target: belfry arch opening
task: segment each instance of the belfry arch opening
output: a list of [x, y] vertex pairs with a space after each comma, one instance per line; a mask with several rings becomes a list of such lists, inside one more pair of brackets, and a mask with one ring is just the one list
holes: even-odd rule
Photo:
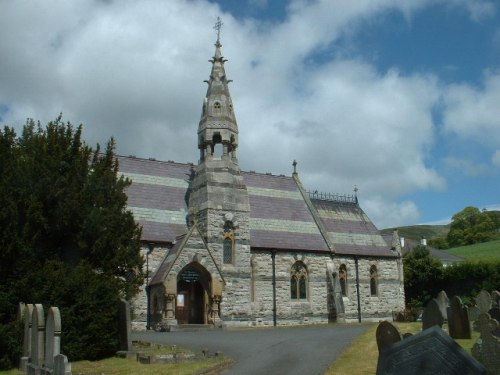
[[208, 319], [209, 309], [211, 289], [212, 282], [210, 273], [202, 266], [196, 262], [192, 262], [182, 269], [179, 273], [177, 279], [177, 292], [176, 311], [175, 315], [179, 324], [208, 324]]

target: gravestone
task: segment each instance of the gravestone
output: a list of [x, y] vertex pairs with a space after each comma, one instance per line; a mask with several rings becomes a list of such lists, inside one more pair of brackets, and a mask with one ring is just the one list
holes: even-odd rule
[[435, 325], [442, 327], [444, 320], [440, 309], [438, 303], [436, 299], [432, 299], [427, 305], [422, 315], [422, 329], [425, 330]]
[[471, 332], [469, 319], [468, 315], [468, 311], [467, 307], [463, 305], [461, 300], [459, 296], [454, 296], [450, 301], [450, 306], [447, 310], [448, 322], [449, 334], [452, 338], [457, 339], [471, 339]]
[[472, 322], [476, 321], [479, 317], [480, 313], [480, 309], [476, 306], [472, 306], [468, 308], [468, 310], [469, 320]]
[[435, 299], [438, 305], [440, 311], [444, 321], [447, 319], [447, 309], [449, 305], [449, 300], [447, 295], [445, 291], [443, 290], [441, 291], [440, 291]]
[[131, 327], [130, 310], [130, 305], [126, 300], [120, 299], [118, 302], [118, 321], [119, 343], [119, 351], [132, 351]]
[[489, 293], [487, 291], [483, 290], [477, 295], [476, 300], [476, 304], [478, 307], [480, 311], [480, 313], [486, 313], [491, 309], [492, 305], [491, 297]]
[[[500, 323], [500, 308], [496, 307], [492, 307], [489, 311], [488, 314], [490, 315], [491, 319], [495, 319], [496, 321]], [[493, 333], [495, 336], [500, 337], [500, 328], [497, 328]]]
[[486, 375], [486, 370], [484, 366], [472, 357], [440, 328], [436, 326], [434, 326], [410, 337], [395, 343], [390, 347], [383, 350], [379, 357], [377, 369], [377, 375], [464, 375], [464, 374], [473, 375], [479, 374]]
[[391, 323], [387, 321], [382, 321], [378, 326], [376, 332], [376, 338], [379, 354], [385, 349], [393, 345], [393, 344], [402, 340], [402, 337], [398, 329]]
[[491, 293], [492, 303], [492, 307], [495, 307], [500, 308], [500, 292], [496, 290]]
[[24, 323], [23, 336], [23, 350], [21, 360], [20, 358], [19, 370], [26, 373], [28, 361], [31, 355], [31, 332], [33, 305], [29, 304], [19, 303], [19, 309], [18, 314], [21, 314], [20, 317]]
[[43, 306], [40, 304], [35, 304], [33, 308], [32, 317], [31, 340], [31, 354], [29, 363], [27, 367], [30, 374], [39, 374], [44, 362], [44, 347], [45, 341], [44, 339], [45, 323]]
[[45, 367], [49, 369], [54, 369], [54, 357], [60, 354], [61, 332], [61, 321], [60, 312], [57, 307], [51, 307], [48, 312], [46, 323], [45, 334]]
[[59, 354], [54, 357], [54, 369], [52, 375], [71, 375], [71, 363], [69, 363], [67, 358], [64, 354]]
[[493, 334], [499, 327], [498, 321], [492, 319], [488, 313], [482, 313], [477, 321], [480, 337], [472, 348], [471, 352], [474, 357], [485, 366], [488, 371], [488, 374], [500, 374], [500, 338]]

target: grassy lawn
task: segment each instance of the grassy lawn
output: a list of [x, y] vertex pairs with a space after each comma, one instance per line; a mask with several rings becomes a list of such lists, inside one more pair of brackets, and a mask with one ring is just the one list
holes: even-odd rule
[[462, 257], [468, 260], [473, 261], [500, 261], [500, 240], [495, 240], [497, 241], [493, 241], [466, 246], [458, 247], [450, 249], [444, 251], [457, 256]]
[[[223, 369], [234, 363], [234, 361], [224, 356], [219, 356], [214, 358], [190, 362], [173, 364], [142, 364], [134, 358], [120, 358], [114, 357], [96, 361], [82, 361], [72, 362], [72, 373], [75, 375], [108, 375], [149, 374], [156, 375], [165, 374], [182, 375], [205, 374], [217, 374]], [[155, 345], [149, 348], [140, 347], [138, 351], [148, 354], [163, 354], [178, 353], [184, 351], [183, 349], [166, 347]], [[0, 375], [19, 375], [24, 373], [14, 369], [7, 371], [0, 371]]]
[[[343, 352], [339, 358], [327, 371], [325, 375], [372, 375], [376, 373], [376, 369], [378, 356], [378, 351], [375, 337], [375, 333], [377, 328], [377, 324], [372, 324], [374, 325], [361, 336], [347, 349]], [[421, 329], [422, 322], [414, 323], [394, 323], [402, 334], [407, 333], [418, 333]], [[472, 347], [479, 337], [479, 333], [472, 331], [472, 340], [454, 340], [470, 353]], [[447, 328], [445, 325], [443, 328]]]

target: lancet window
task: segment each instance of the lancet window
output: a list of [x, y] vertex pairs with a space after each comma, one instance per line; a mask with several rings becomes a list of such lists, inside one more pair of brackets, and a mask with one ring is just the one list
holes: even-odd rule
[[373, 264], [370, 268], [370, 292], [371, 296], [377, 296], [378, 292], [377, 293], [378, 276], [377, 267], [374, 265]]
[[230, 222], [228, 222], [224, 225], [223, 232], [223, 264], [234, 264], [234, 229]]
[[341, 264], [340, 268], [339, 269], [339, 281], [341, 289], [342, 296], [347, 296], [347, 269], [345, 264]]
[[290, 276], [290, 284], [291, 300], [303, 300], [307, 299], [307, 285], [308, 279], [307, 270], [304, 264], [298, 261], [292, 266]]

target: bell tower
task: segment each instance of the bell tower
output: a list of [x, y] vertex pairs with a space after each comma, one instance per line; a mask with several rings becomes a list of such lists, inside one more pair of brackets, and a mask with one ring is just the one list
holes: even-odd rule
[[[204, 237], [216, 263], [220, 265], [226, 281], [221, 306], [221, 318], [229, 317], [233, 318], [246, 316], [250, 308], [250, 231], [249, 227], [250, 211], [248, 193], [239, 166], [236, 152], [238, 147], [238, 129], [228, 85], [231, 81], [227, 79], [224, 66], [226, 61], [221, 54], [220, 32], [222, 24], [219, 17], [215, 26], [217, 33], [217, 40], [215, 44], [215, 54], [211, 60], [212, 67], [206, 95], [203, 102], [202, 112], [198, 128], [198, 146], [200, 153], [200, 158], [192, 184], [189, 199], [190, 224], [197, 226]], [[241, 297], [248, 293], [248, 298]], [[239, 295], [238, 300], [233, 296]]]

